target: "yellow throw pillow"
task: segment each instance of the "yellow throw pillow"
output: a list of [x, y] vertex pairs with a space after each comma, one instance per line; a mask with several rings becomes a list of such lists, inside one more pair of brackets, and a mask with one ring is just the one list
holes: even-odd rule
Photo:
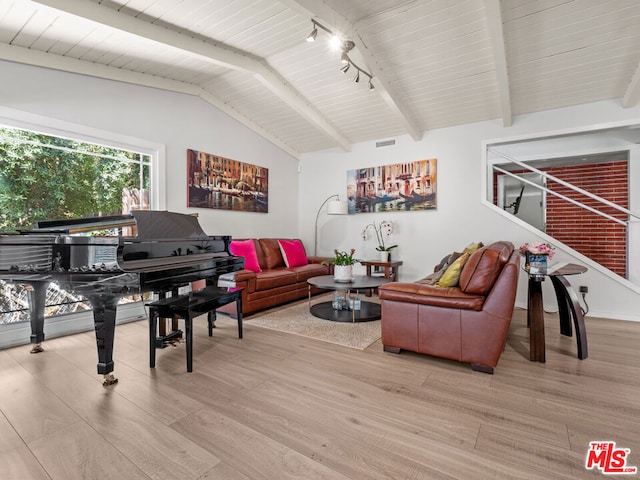
[[439, 280], [436, 285], [442, 287], [453, 287], [459, 285], [460, 274], [463, 267], [470, 255], [470, 253], [465, 253], [457, 258], [447, 269]]
[[472, 243], [470, 244], [466, 247], [465, 248], [463, 252], [472, 254], [473, 253], [480, 248], [483, 247], [483, 243], [481, 242], [477, 242], [479, 243]]

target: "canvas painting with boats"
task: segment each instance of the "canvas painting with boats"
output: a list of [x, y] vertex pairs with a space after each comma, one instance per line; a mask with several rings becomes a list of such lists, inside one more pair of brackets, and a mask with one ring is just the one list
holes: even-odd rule
[[356, 169], [347, 171], [347, 188], [349, 213], [389, 212], [394, 211], [419, 211], [435, 209], [437, 205], [437, 188], [436, 159], [429, 159], [403, 163]]
[[258, 166], [204, 152], [188, 149], [187, 153], [188, 163], [188, 196], [187, 203], [188, 207], [195, 207], [268, 213], [268, 168]]

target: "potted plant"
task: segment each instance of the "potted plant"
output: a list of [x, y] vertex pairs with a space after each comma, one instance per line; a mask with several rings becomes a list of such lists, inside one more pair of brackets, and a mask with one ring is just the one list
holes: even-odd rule
[[375, 234], [378, 245], [375, 249], [380, 252], [380, 257], [381, 261], [386, 262], [390, 261], [391, 251], [399, 245], [393, 245], [387, 246], [385, 243], [385, 237], [388, 238], [393, 232], [393, 224], [389, 221], [384, 220], [379, 223], [373, 222], [365, 227], [362, 233], [363, 239], [366, 240], [369, 228], [372, 228]]
[[352, 248], [348, 253], [345, 251], [334, 250], [335, 255], [334, 258], [323, 261], [323, 263], [330, 263], [334, 265], [334, 279], [338, 282], [349, 282], [353, 280], [352, 268], [355, 263], [359, 261], [353, 257], [356, 250]]

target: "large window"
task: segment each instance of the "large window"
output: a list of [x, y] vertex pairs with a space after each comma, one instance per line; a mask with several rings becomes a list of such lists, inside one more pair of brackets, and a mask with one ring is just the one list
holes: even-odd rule
[[[150, 209], [152, 158], [150, 154], [105, 145], [18, 129], [0, 127], [0, 232], [11, 232], [17, 229], [28, 229], [38, 220], [76, 218], [97, 215], [128, 213], [132, 209]], [[28, 294], [22, 286], [6, 284], [0, 281], [0, 324], [28, 321]], [[80, 298], [59, 288], [53, 283], [47, 294], [47, 316], [70, 313], [91, 308]]]

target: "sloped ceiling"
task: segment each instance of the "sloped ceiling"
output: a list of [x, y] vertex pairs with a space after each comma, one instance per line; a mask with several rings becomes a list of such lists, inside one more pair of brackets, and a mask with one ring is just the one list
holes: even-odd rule
[[[494, 119], [508, 128], [521, 114], [608, 99], [620, 99], [620, 108], [635, 106], [640, 96], [640, 3], [636, 0], [376, 0], [35, 0], [0, 0], [0, 59], [118, 80], [196, 95], [224, 111], [296, 157], [305, 152], [336, 147], [348, 150], [353, 143], [380, 140], [406, 134], [417, 140], [430, 129]], [[342, 74], [341, 51], [329, 47], [330, 34], [321, 28], [314, 43], [304, 41], [313, 28], [312, 19], [356, 46], [349, 54], [353, 62], [372, 75], [371, 88], [366, 74], [355, 84], [355, 67]]]

